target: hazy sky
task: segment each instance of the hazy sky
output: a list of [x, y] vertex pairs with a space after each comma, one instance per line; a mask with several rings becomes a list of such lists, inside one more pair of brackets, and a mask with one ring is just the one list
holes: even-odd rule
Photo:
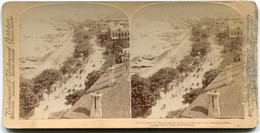
[[82, 17], [91, 18], [96, 17], [94, 18], [109, 17], [125, 17], [125, 15], [120, 9], [110, 6], [102, 4], [91, 4], [77, 3], [79, 4], [74, 3], [70, 3], [68, 4], [52, 4], [37, 6], [30, 9], [26, 11], [25, 12], [22, 17], [22, 19], [34, 18], [45, 17], [58, 17], [60, 16], [75, 17], [77, 13], [78, 15], [78, 16]]
[[159, 17], [167, 15], [168, 16], [177, 17], [175, 18], [182, 16], [217, 16], [215, 17], [224, 16], [235, 16], [240, 15], [234, 9], [229, 6], [224, 5], [220, 4], [211, 3], [199, 2], [193, 3], [195, 2], [177, 2], [175, 3], [167, 3], [151, 5], [140, 9], [135, 15], [134, 17], [151, 17], [151, 18], [159, 16], [157, 17]]

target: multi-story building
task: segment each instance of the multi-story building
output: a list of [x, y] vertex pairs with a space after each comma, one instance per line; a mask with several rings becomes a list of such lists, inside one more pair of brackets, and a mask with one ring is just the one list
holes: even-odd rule
[[101, 19], [103, 20], [98, 20], [97, 23], [97, 27], [99, 31], [103, 32], [107, 32], [109, 27], [109, 22], [106, 20]]
[[217, 31], [223, 31], [227, 30], [228, 23], [227, 19], [222, 18], [218, 18], [216, 19], [215, 20], [215, 27]]
[[108, 31], [109, 28], [116, 25], [119, 25], [126, 29], [128, 29], [129, 25], [128, 20], [127, 18], [108, 18], [106, 19], [102, 19], [97, 21], [97, 26], [99, 31], [104, 32]]
[[128, 18], [113, 18], [108, 20], [110, 21], [108, 22], [111, 22], [117, 25], [120, 25], [125, 28], [128, 28], [129, 26]]
[[233, 38], [242, 37], [243, 35], [243, 29], [242, 25], [243, 27], [242, 23], [238, 22], [232, 22], [234, 23], [230, 23], [228, 27], [228, 29], [229, 35], [231, 39]]
[[223, 17], [215, 19], [215, 29], [218, 31], [226, 31], [228, 32], [231, 39], [234, 38], [238, 37], [242, 37], [243, 35], [243, 20], [241, 18], [237, 17], [230, 17], [222, 18]]
[[128, 29], [123, 27], [124, 26], [118, 25], [114, 26], [112, 26], [109, 28], [109, 32], [112, 39], [113, 40], [121, 39], [125, 40], [129, 40], [129, 31]]
[[122, 39], [125, 40], [129, 40], [129, 33], [128, 26], [129, 28], [128, 19], [126, 18], [112, 18], [108, 19], [102, 19], [97, 21], [97, 27], [100, 32], [107, 32], [109, 33], [112, 40]]

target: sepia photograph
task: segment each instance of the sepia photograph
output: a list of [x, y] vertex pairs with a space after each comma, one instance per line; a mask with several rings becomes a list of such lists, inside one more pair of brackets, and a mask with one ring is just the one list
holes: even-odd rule
[[242, 72], [242, 53], [243, 29], [243, 20], [239, 12], [229, 6], [223, 4], [186, 2], [180, 2], [178, 3], [169, 3], [153, 4], [139, 9], [132, 18], [131, 35], [131, 95], [131, 109], [133, 118], [200, 118], [223, 119], [243, 119], [244, 115], [242, 82], [243, 78]]
[[47, 4], [33, 7], [25, 11], [20, 18], [19, 33], [19, 73], [20, 77], [19, 110], [19, 118], [22, 119], [84, 119], [107, 118], [130, 118], [130, 101], [131, 93], [130, 89], [129, 36], [129, 24], [127, 16], [118, 8], [103, 4], [74, 3], [76, 4]]
[[99, 129], [117, 128], [136, 129], [140, 128], [159, 129], [183, 128], [246, 129], [256, 128], [259, 120], [258, 101], [257, 67], [258, 31], [258, 8], [256, 2], [252, 1], [37, 1], [25, 1], [23, 2], [8, 2], [2, 5], [3, 56], [3, 86], [2, 119], [4, 127], [8, 129]]

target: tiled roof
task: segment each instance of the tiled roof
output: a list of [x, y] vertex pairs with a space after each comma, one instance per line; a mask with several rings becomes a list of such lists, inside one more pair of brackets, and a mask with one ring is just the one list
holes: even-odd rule
[[[230, 70], [227, 69], [227, 67], [204, 89], [204, 92], [199, 95], [188, 107], [181, 115], [181, 117], [190, 118], [208, 118], [209, 97], [207, 93], [209, 91], [216, 91], [220, 92], [219, 99], [220, 118], [226, 119], [231, 118], [236, 119], [244, 118], [244, 110], [242, 102], [243, 100], [242, 79], [243, 77], [242, 72], [242, 62], [236, 62], [238, 63], [233, 63]], [[231, 84], [227, 85], [225, 84], [227, 76], [227, 71], [231, 71], [232, 75], [232, 80]]]
[[109, 77], [108, 72], [104, 73], [91, 87], [89, 90], [87, 90], [86, 94], [81, 97], [63, 116], [63, 118], [74, 119], [85, 119], [90, 118], [90, 112], [92, 103], [90, 93], [93, 92], [97, 91], [102, 94], [101, 103], [102, 114], [102, 118], [129, 118], [130, 116], [130, 81], [128, 81], [129, 73], [130, 72], [126, 72], [125, 67], [123, 64], [116, 64], [115, 66], [114, 64], [115, 71], [114, 69], [115, 75], [115, 84], [112, 86], [108, 86], [109, 82]]

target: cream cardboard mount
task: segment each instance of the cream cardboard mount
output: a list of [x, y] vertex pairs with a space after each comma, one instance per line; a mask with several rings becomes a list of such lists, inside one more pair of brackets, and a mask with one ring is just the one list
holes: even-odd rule
[[255, 3], [251, 1], [199, 2], [187, 2], [183, 1], [175, 2], [109, 2], [7, 2], [2, 6], [3, 40], [3, 67], [4, 83], [3, 114], [3, 123], [5, 127], [14, 129], [25, 128], [252, 128], [256, 127], [258, 122], [257, 85], [257, 38], [258, 20], [257, 7]]

